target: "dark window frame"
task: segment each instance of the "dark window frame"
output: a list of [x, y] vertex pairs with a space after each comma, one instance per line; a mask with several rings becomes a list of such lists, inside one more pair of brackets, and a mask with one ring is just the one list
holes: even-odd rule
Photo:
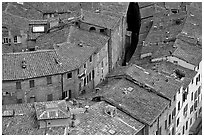
[[47, 85], [51, 85], [52, 83], [52, 76], [48, 76], [46, 77], [47, 81]]
[[35, 80], [33, 79], [34, 80], [29, 80], [29, 86], [30, 88], [34, 88], [35, 86]]

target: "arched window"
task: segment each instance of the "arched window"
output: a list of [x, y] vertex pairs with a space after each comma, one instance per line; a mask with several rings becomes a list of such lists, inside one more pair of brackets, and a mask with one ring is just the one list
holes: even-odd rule
[[97, 29], [94, 27], [90, 27], [89, 31], [95, 31]]

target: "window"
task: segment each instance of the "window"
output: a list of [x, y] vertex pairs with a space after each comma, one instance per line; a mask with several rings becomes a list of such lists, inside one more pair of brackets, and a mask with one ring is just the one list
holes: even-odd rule
[[191, 101], [193, 101], [193, 91], [191, 94]]
[[69, 72], [67, 75], [67, 79], [73, 78], [72, 77], [72, 72]]
[[196, 86], [198, 84], [199, 78], [197, 76], [196, 81]]
[[190, 126], [192, 123], [192, 117], [190, 120]]
[[186, 121], [186, 131], [188, 128], [188, 121]]
[[19, 82], [16, 82], [16, 89], [21, 89], [21, 82], [17, 81]]
[[90, 31], [95, 31], [97, 29], [95, 27], [91, 27], [89, 30]]
[[103, 33], [105, 32], [105, 29], [100, 29], [100, 32]]
[[103, 67], [103, 60], [101, 63], [101, 67]]
[[179, 117], [177, 120], [177, 128], [179, 124]]
[[47, 78], [47, 85], [52, 84], [52, 78], [53, 77], [49, 76]]
[[89, 74], [89, 79], [91, 82], [91, 71]]
[[188, 108], [188, 104], [186, 104], [186, 106], [184, 108], [183, 114], [186, 118]]
[[183, 97], [183, 101], [184, 103], [187, 98], [187, 92], [184, 92], [182, 96]]
[[199, 112], [200, 115], [202, 111], [202, 107], [200, 107]]
[[47, 97], [47, 101], [52, 101], [53, 99], [53, 95], [52, 94], [48, 94]]
[[199, 70], [199, 63], [197, 69]]
[[79, 74], [79, 69], [77, 69], [77, 74]]
[[190, 109], [190, 115], [192, 113], [193, 109], [193, 104]]
[[171, 113], [169, 116], [169, 126], [171, 123]]
[[89, 79], [88, 74], [86, 78], [87, 78], [87, 85], [89, 83]]
[[175, 130], [173, 126], [172, 131], [172, 135], [176, 134], [175, 133]]
[[22, 99], [17, 99], [17, 103], [22, 103]]
[[39, 32], [37, 33], [41, 32], [44, 32], [45, 30], [44, 31], [44, 26], [34, 26], [33, 28], [33, 32]]
[[194, 110], [196, 110], [197, 106], [197, 99], [194, 104]]
[[81, 81], [79, 84], [79, 91], [81, 91]]
[[193, 83], [193, 78], [192, 80], [192, 85]]
[[176, 95], [174, 95], [174, 102], [176, 99]]
[[198, 91], [198, 97], [200, 95], [201, 91], [201, 86], [199, 86]]
[[178, 64], [178, 61], [173, 61], [173, 63]]
[[84, 68], [86, 68], [86, 62], [84, 65]]
[[3, 44], [6, 43], [6, 44], [9, 43], [9, 38], [3, 38]]
[[92, 79], [94, 79], [94, 70], [92, 70]]
[[194, 94], [194, 101], [197, 100], [197, 90]]
[[167, 120], [165, 120], [165, 129], [167, 129]]
[[86, 78], [84, 78], [84, 86], [86, 86]]
[[92, 57], [91, 55], [89, 61], [92, 62]]
[[186, 133], [185, 132], [185, 126], [183, 126], [183, 133], [182, 134]]
[[17, 43], [17, 36], [14, 36], [14, 43]]
[[33, 88], [35, 85], [34, 80], [30, 80], [29, 82], [30, 88]]
[[199, 73], [198, 80], [198, 81], [202, 80], [200, 79], [201, 77]]
[[180, 100], [178, 103], [178, 112], [180, 109]]
[[175, 107], [172, 113], [172, 119], [175, 117], [176, 113], [176, 109]]

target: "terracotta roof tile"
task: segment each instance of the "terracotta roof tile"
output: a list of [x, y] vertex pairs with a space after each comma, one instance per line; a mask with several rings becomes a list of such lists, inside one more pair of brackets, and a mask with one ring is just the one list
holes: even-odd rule
[[177, 92], [178, 90], [179, 92], [181, 85], [182, 87], [182, 82], [171, 77], [168, 77], [162, 74], [160, 74], [154, 71], [147, 68], [146, 69], [146, 70], [136, 65], [132, 64], [125, 70], [123, 71], [115, 71], [111, 73], [113, 74], [109, 74], [109, 77], [115, 77], [117, 78], [118, 76], [123, 77], [127, 77], [127, 78], [136, 82], [136, 84], [143, 85], [145, 85], [150, 88], [154, 90], [154, 92], [155, 92], [169, 99], [172, 99]]
[[[56, 62], [55, 59], [57, 59], [57, 56], [55, 52], [53, 51], [34, 51], [36, 52], [31, 52], [13, 53], [3, 54], [2, 57], [2, 74], [3, 72], [2, 79], [5, 80], [9, 80], [26, 79], [35, 77], [39, 77], [49, 75], [57, 74], [61, 72], [61, 70], [59, 66]], [[25, 61], [26, 65], [26, 68], [22, 68], [22, 61]]]
[[186, 14], [182, 12], [183, 13], [168, 15], [170, 16], [163, 15], [154, 17], [154, 22], [145, 40], [145, 42], [142, 48], [141, 53], [141, 54], [152, 53], [152, 57], [154, 58], [158, 58], [167, 56], [171, 54], [175, 49], [173, 46], [177, 36], [182, 30], [185, 22]]
[[43, 14], [34, 8], [26, 5], [27, 4], [20, 4], [13, 2], [9, 2], [9, 4], [7, 8], [6, 12], [17, 16], [22, 17], [29, 19], [41, 19], [43, 18]]
[[68, 12], [73, 11], [79, 9], [79, 3], [77, 2], [26, 2], [27, 5], [31, 6], [36, 9], [44, 13], [48, 13], [61, 12]]
[[191, 45], [181, 40], [177, 39], [175, 43], [175, 45], [177, 48], [173, 53], [172, 55], [177, 57], [188, 62], [189, 63], [194, 65], [198, 65], [202, 59], [202, 50], [200, 46]]
[[65, 71], [70, 71], [78, 68], [86, 62], [90, 57], [97, 49], [96, 47], [93, 47], [85, 45], [79, 46], [81, 45], [76, 44], [66, 43], [61, 43], [63, 44], [58, 44], [54, 46], [55, 49], [57, 54], [59, 57], [59, 62], [62, 63], [62, 67], [64, 70]]
[[53, 45], [56, 44], [58, 44], [62, 43], [67, 42], [68, 37], [69, 33], [69, 31], [70, 27], [68, 26], [65, 27], [61, 29], [60, 28], [57, 30], [46, 34], [40, 35], [42, 36], [37, 37], [36, 41], [36, 45], [37, 45], [39, 49], [54, 49]]
[[34, 104], [36, 112], [37, 119], [40, 120], [55, 119], [68, 118], [70, 117], [70, 113], [68, 112], [67, 107], [68, 107], [65, 100], [61, 100], [63, 101], [58, 101], [42, 102], [35, 102]]
[[[127, 80], [123, 79], [118, 82], [118, 83], [114, 85], [104, 94], [105, 100], [108, 99], [108, 101], [113, 103], [118, 105], [117, 106], [117, 107], [121, 107], [123, 110], [127, 112], [140, 121], [145, 123], [149, 125], [151, 125], [155, 120], [163, 111], [167, 106], [170, 103], [167, 100], [153, 93], [147, 91], [146, 89], [142, 88], [135, 84]], [[126, 90], [130, 87], [134, 89], [131, 92]]]
[[28, 27], [29, 21], [25, 18], [24, 18], [17, 16], [4, 12], [2, 14], [2, 23], [5, 24], [10, 27], [13, 28], [14, 25], [16, 29], [17, 28], [20, 30], [24, 30], [26, 33], [28, 30], [29, 25]]
[[119, 23], [117, 22], [121, 19], [120, 18], [111, 16], [104, 15], [100, 13], [95, 13], [83, 10], [83, 14], [82, 12], [83, 19], [80, 21], [88, 23], [102, 27], [110, 29], [114, 29], [114, 27]]
[[68, 37], [68, 41], [72, 43], [79, 44], [80, 42], [84, 43], [93, 47], [96, 47], [100, 49], [107, 44], [107, 43], [109, 39], [109, 37], [102, 34], [100, 34], [93, 32], [85, 31], [72, 26], [70, 29], [70, 32]]
[[73, 130], [69, 133], [72, 135], [94, 135], [98, 134], [105, 135], [131, 135], [135, 134], [141, 130], [144, 126], [143, 124], [117, 109], [116, 110], [117, 112], [115, 116], [113, 117], [110, 116], [104, 112], [104, 109], [109, 106], [111, 106], [103, 101], [102, 102], [96, 103], [90, 106], [89, 105], [88, 112], [77, 113], [76, 116], [76, 121], [80, 121], [79, 122], [75, 128], [75, 130]]

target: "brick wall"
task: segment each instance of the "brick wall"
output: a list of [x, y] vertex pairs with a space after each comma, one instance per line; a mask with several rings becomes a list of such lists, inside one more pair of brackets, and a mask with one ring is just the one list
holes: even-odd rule
[[[3, 96], [3, 104], [10, 104], [17, 103], [17, 99], [22, 99], [22, 102], [29, 102], [31, 101], [30, 97], [35, 97], [35, 101], [39, 102], [42, 101], [47, 101], [47, 96], [48, 94], [52, 94], [53, 96], [53, 100], [59, 100], [61, 97], [61, 86], [60, 75], [55, 75], [53, 76], [52, 77], [52, 84], [48, 85], [47, 84], [47, 79], [46, 77], [42, 77], [33, 79], [35, 82], [34, 81], [35, 85], [33, 88], [30, 88], [29, 80], [27, 80], [21, 81], [21, 89], [19, 90], [16, 89], [16, 81], [12, 81], [4, 82], [2, 84], [2, 91], [4, 92], [8, 92], [8, 94], [7, 96]], [[24, 99], [27, 98], [26, 100]]]

